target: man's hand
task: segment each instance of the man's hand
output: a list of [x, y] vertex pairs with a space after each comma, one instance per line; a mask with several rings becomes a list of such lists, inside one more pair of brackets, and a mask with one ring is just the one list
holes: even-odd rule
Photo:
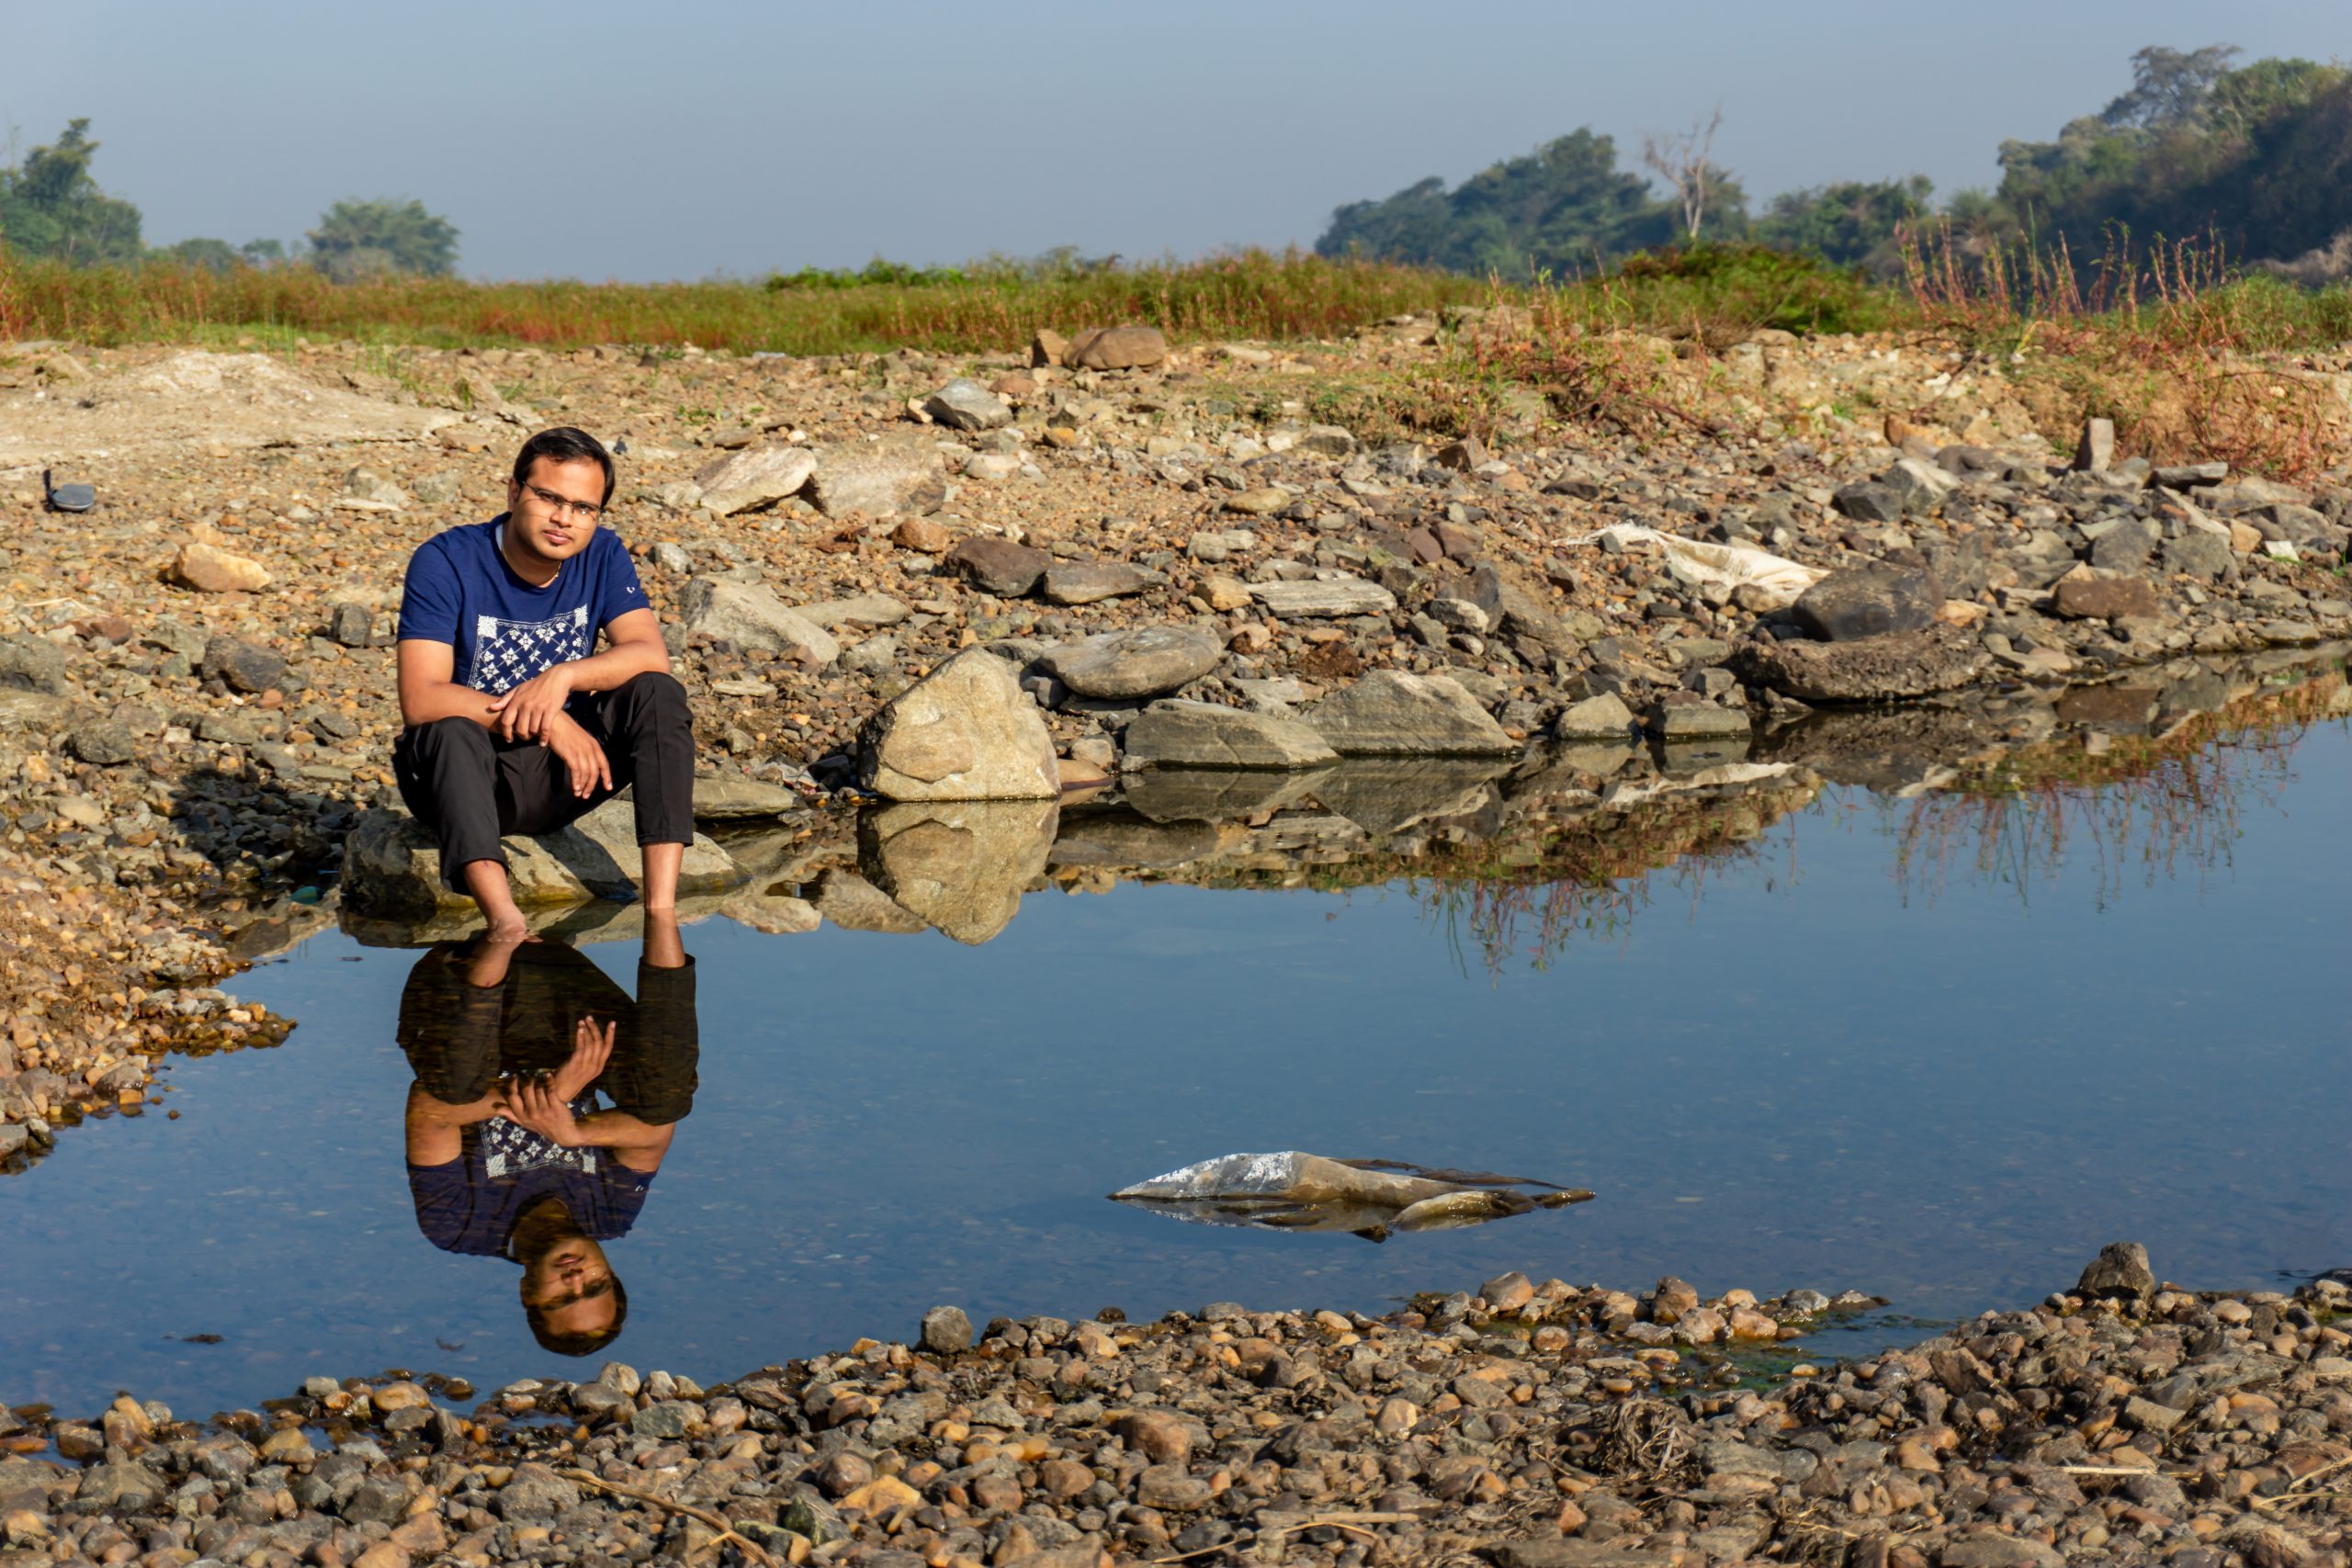
[[574, 795], [584, 800], [599, 787], [608, 790], [613, 786], [609, 761], [600, 745], [574, 720], [559, 711], [540, 739], [542, 744], [551, 747], [568, 768]]
[[495, 716], [492, 731], [503, 739], [545, 739], [557, 718], [563, 715], [564, 705], [576, 687], [576, 675], [570, 662], [555, 664], [495, 698], [490, 705]]
[[504, 1118], [563, 1147], [578, 1147], [584, 1140], [567, 1100], [557, 1093], [552, 1077], [521, 1077], [512, 1080], [505, 1092]]
[[550, 1080], [557, 1096], [567, 1101], [575, 1099], [600, 1077], [611, 1055], [616, 1033], [616, 1021], [599, 1028], [592, 1018], [583, 1018], [575, 1028], [573, 1051], [563, 1067], [554, 1073]]

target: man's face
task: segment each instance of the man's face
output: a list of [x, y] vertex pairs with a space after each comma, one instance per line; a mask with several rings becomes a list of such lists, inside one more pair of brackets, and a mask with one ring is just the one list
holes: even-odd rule
[[513, 539], [528, 554], [559, 563], [584, 550], [595, 528], [605, 490], [602, 466], [586, 457], [560, 463], [544, 456], [535, 459], [527, 481], [509, 480], [508, 508]]
[[613, 1273], [598, 1244], [582, 1236], [569, 1235], [526, 1266], [520, 1287], [524, 1306], [539, 1310], [548, 1331], [560, 1337], [601, 1333], [611, 1325], [617, 1306]]

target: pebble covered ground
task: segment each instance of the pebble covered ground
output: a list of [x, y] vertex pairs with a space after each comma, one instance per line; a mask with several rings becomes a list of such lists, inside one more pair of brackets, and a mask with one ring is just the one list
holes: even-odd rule
[[1742, 1291], [1708, 1302], [1670, 1278], [1642, 1295], [1510, 1274], [1383, 1318], [1214, 1305], [1150, 1324], [1039, 1318], [975, 1326], [953, 1306], [927, 1312], [908, 1344], [871, 1341], [712, 1387], [613, 1362], [588, 1382], [522, 1382], [487, 1394], [435, 1375], [309, 1381], [298, 1394], [198, 1423], [127, 1395], [88, 1419], [0, 1411], [0, 1568], [73, 1561], [156, 1563], [848, 1562], [880, 1568], [1201, 1562], [1678, 1568], [1766, 1562], [1957, 1568], [2161, 1562], [2189, 1568], [2342, 1563], [2352, 1509], [2352, 1337], [2336, 1323], [2352, 1292], [2325, 1278], [2287, 1294], [2206, 1295], [2157, 1283], [2137, 1246], [2105, 1250], [2073, 1289], [2030, 1310], [1987, 1313], [1915, 1346], [1840, 1362], [1795, 1362], [1781, 1343], [1868, 1299], [1800, 1292], [1762, 1303]]

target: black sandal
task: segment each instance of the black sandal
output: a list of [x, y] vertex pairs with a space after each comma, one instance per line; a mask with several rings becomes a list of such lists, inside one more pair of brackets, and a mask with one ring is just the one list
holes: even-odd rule
[[96, 503], [95, 486], [85, 483], [71, 483], [60, 486], [51, 483], [51, 470], [43, 470], [43, 483], [48, 505], [51, 509], [61, 512], [84, 513], [92, 510]]

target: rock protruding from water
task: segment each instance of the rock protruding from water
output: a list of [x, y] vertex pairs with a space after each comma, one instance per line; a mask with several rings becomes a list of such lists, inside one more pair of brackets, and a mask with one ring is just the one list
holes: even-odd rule
[[1336, 750], [1343, 754], [1399, 755], [1471, 755], [1512, 753], [1520, 749], [1458, 682], [1442, 675], [1416, 675], [1398, 671], [1377, 671], [1316, 705], [1302, 716]]
[[2108, 1244], [2083, 1271], [2074, 1293], [2088, 1298], [2113, 1299], [2145, 1302], [2157, 1288], [2144, 1245], [2132, 1241]]
[[1058, 806], [1052, 801], [940, 802], [895, 806], [870, 815], [860, 824], [860, 865], [866, 877], [899, 907], [958, 942], [978, 946], [997, 935], [1013, 919], [1023, 894], [1045, 871], [1057, 827]]
[[868, 720], [858, 739], [858, 778], [862, 785], [898, 801], [961, 801], [1057, 798], [1060, 786], [1053, 742], [1041, 711], [1019, 687], [1013, 666], [984, 649], [973, 649], [957, 655], [885, 705]]
[[1338, 754], [1318, 732], [1298, 720], [1206, 703], [1169, 699], [1156, 703], [1130, 725], [1125, 736], [1126, 761], [1130, 766], [1255, 769], [1297, 769], [1335, 762]]

